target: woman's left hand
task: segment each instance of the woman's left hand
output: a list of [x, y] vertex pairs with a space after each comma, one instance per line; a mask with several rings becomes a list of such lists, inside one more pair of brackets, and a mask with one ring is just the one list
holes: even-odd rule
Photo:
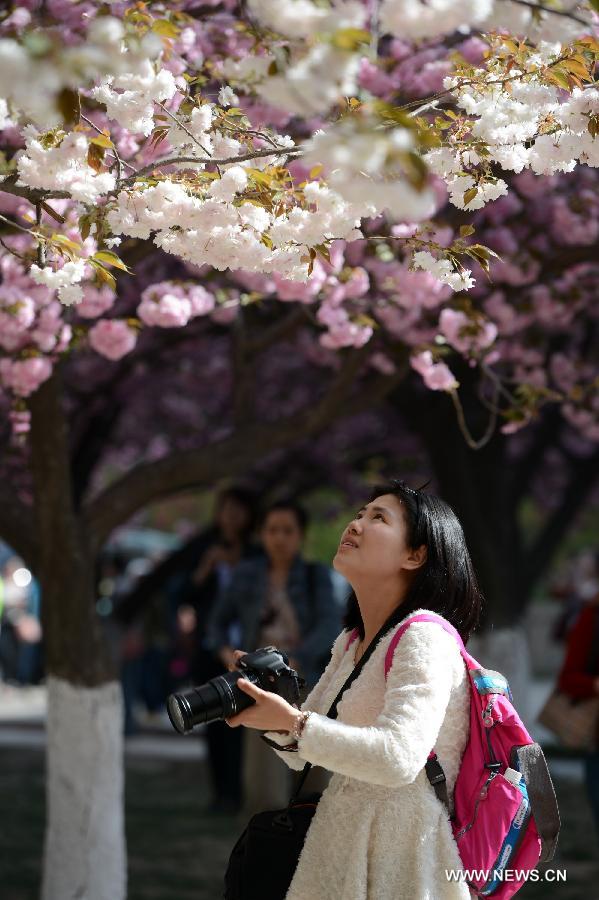
[[291, 731], [301, 711], [292, 706], [283, 698], [276, 694], [263, 690], [244, 678], [240, 678], [236, 685], [254, 700], [254, 704], [235, 716], [225, 719], [226, 723], [231, 727], [244, 726], [266, 731]]

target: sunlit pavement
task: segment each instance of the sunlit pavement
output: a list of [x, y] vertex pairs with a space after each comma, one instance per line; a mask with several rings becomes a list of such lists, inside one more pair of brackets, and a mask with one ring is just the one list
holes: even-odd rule
[[[21, 687], [0, 683], [0, 748], [45, 748], [46, 691], [45, 686]], [[205, 743], [201, 738], [201, 730], [190, 736], [182, 736], [173, 731], [166, 710], [161, 714], [149, 714], [139, 710], [136, 715], [139, 731], [125, 738], [125, 752], [127, 756], [152, 757], [176, 760], [202, 761], [206, 754]]]

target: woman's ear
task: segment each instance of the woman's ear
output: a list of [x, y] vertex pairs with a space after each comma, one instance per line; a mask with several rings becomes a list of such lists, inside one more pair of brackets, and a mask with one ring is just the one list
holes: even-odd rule
[[420, 547], [409, 550], [404, 563], [404, 568], [412, 570], [420, 568], [426, 560], [427, 556], [427, 546], [423, 543]]

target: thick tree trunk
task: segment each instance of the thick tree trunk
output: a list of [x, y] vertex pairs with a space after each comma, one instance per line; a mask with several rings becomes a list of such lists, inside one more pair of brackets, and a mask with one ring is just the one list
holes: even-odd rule
[[68, 681], [50, 676], [48, 680], [48, 723], [47, 800], [48, 812], [45, 842], [42, 900], [123, 900], [126, 895], [126, 856], [123, 807], [123, 757], [122, 702], [120, 685], [115, 682], [92, 688], [76, 685]]
[[[524, 613], [527, 597], [523, 596], [520, 578], [522, 570], [517, 513], [510, 488], [510, 467], [505, 452], [505, 438], [498, 433], [483, 449], [471, 450], [458, 426], [454, 408], [448, 396], [431, 394], [424, 403], [422, 399], [404, 392], [397, 398], [401, 409], [409, 423], [420, 435], [427, 450], [440, 493], [453, 508], [460, 519], [486, 601], [481, 622], [481, 630], [491, 625], [496, 628], [513, 627]], [[473, 414], [467, 409], [469, 424], [477, 436], [485, 428], [482, 422], [472, 422]]]
[[47, 816], [42, 900], [74, 900], [78, 898], [121, 900], [125, 897], [126, 861], [123, 819], [123, 753], [120, 687], [111, 668], [109, 655], [95, 612], [93, 564], [86, 533], [73, 502], [66, 423], [62, 407], [60, 376], [57, 372], [32, 398], [31, 454], [40, 555], [38, 572], [42, 590], [42, 611], [48, 684]]

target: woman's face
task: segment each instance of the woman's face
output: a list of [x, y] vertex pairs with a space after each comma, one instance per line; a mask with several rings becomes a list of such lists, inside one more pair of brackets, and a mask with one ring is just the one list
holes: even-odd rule
[[268, 514], [261, 531], [261, 538], [264, 549], [270, 560], [279, 563], [290, 563], [301, 550], [303, 535], [296, 517], [292, 510], [274, 510]]
[[387, 494], [376, 498], [359, 511], [343, 532], [338, 549], [333, 561], [334, 568], [346, 577], [349, 582], [371, 576], [381, 579], [388, 579], [401, 574], [401, 569], [412, 569], [416, 567], [412, 560], [413, 551], [407, 546], [407, 530], [401, 503], [395, 495]]

